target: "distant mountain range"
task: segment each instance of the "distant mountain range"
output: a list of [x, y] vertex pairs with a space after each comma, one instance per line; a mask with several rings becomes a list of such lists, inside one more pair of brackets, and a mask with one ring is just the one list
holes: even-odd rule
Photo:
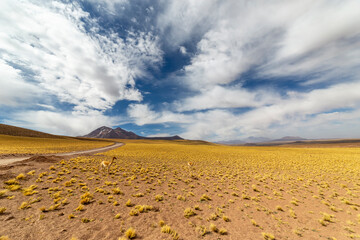
[[119, 139], [146, 139], [173, 140], [180, 140], [184, 139], [176, 135], [175, 136], [165, 137], [146, 137], [140, 136], [130, 131], [127, 131], [119, 127], [114, 129], [113, 129], [109, 127], [103, 126], [81, 137], [92, 138], [98, 138]]
[[279, 139], [271, 140], [274, 141], [282, 141], [280, 142], [285, 141], [301, 141], [308, 140], [308, 139], [296, 136], [287, 136], [283, 137]]
[[308, 139], [296, 136], [286, 136], [279, 139], [272, 139], [264, 137], [254, 137], [252, 136], [244, 139], [238, 140], [221, 141], [216, 143], [218, 143], [228, 145], [249, 145], [261, 143], [283, 142], [291, 142], [308, 140]]
[[[244, 139], [218, 142], [218, 144], [252, 146], [270, 146], [289, 145], [306, 144], [310, 146], [314, 144], [340, 144], [353, 147], [360, 143], [360, 139], [355, 138], [351, 139], [341, 138], [317, 139], [308, 139], [296, 136], [287, 136], [279, 139], [271, 139], [263, 137], [249, 137]], [[182, 140], [182, 138], [178, 136], [162, 137], [146, 137], [140, 136], [132, 132], [119, 128], [114, 129], [103, 126], [82, 137], [93, 138], [100, 138], [115, 139], [113, 138], [122, 139], [139, 139], [172, 140]], [[26, 137], [51, 138], [72, 139], [78, 139], [82, 140], [82, 138], [75, 137], [54, 135], [42, 132], [14, 126], [4, 124], [0, 124], [0, 135], [6, 135]], [[200, 140], [192, 140], [191, 144], [214, 144], [212, 143]]]

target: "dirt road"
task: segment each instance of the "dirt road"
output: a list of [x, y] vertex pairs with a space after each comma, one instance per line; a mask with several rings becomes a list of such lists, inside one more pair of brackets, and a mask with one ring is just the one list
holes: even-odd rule
[[[124, 143], [115, 143], [112, 145], [100, 148], [92, 149], [88, 150], [71, 152], [65, 153], [45, 154], [36, 154], [32, 155], [34, 156], [38, 155], [47, 156], [58, 156], [60, 157], [80, 155], [89, 154], [93, 154], [107, 151], [120, 147], [124, 145]], [[6, 165], [25, 160], [26, 160], [33, 156], [31, 156], [26, 156], [28, 157], [15, 157], [0, 159], [0, 166], [2, 166]]]

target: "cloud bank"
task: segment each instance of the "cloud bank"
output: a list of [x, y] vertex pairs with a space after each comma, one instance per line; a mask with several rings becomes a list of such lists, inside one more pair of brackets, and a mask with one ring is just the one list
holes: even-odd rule
[[[193, 28], [204, 34], [196, 44], [196, 52], [192, 55], [190, 64], [183, 67], [179, 77], [189, 88], [198, 93], [175, 102], [172, 109], [182, 117], [185, 113], [187, 121], [183, 121], [184, 132], [182, 136], [194, 139], [227, 140], [251, 136], [278, 136], [296, 134], [308, 137], [357, 137], [346, 131], [333, 133], [330, 129], [350, 129], [354, 122], [358, 122], [358, 112], [360, 101], [358, 92], [360, 77], [360, 15], [358, 10], [360, 6], [359, 1], [316, 1], [276, 1], [270, 3], [266, 1], [199, 1], [195, 4], [191, 1], [183, 1], [179, 3], [173, 0], [159, 19], [170, 19], [159, 27], [170, 29], [170, 39], [175, 38], [174, 45], [180, 45], [188, 42], [194, 34]], [[165, 111], [152, 121], [158, 122], [165, 118]], [[253, 80], [262, 81], [253, 88], [245, 86], [251, 84]], [[328, 132], [316, 130], [318, 126], [328, 126]], [[256, 79], [246, 79], [250, 71]], [[292, 89], [286, 89], [286, 83], [295, 85]], [[174, 14], [174, 9], [182, 9], [181, 14]], [[237, 112], [236, 108], [245, 109]]]

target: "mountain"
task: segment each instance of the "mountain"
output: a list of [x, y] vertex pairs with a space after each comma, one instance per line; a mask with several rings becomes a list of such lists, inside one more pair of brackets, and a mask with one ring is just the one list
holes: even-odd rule
[[271, 139], [270, 138], [262, 137], [255, 137], [251, 136], [249, 137], [245, 139], [244, 138], [244, 142], [248, 143], [252, 143], [265, 142], [271, 141]]
[[286, 136], [279, 139], [272, 139], [264, 137], [255, 137], [251, 136], [249, 137], [244, 139], [238, 140], [232, 140], [216, 142], [217, 143], [227, 145], [245, 145], [249, 146], [264, 145], [275, 145], [287, 142], [294, 142], [308, 140], [308, 139], [296, 136]]
[[159, 140], [184, 140], [184, 139], [177, 135], [173, 135], [175, 136], [163, 137], [144, 137], [144, 139], [148, 139]]
[[214, 142], [218, 144], [229, 145], [241, 145], [247, 142], [243, 141], [244, 140], [228, 140], [226, 141], [220, 141]]
[[130, 131], [127, 131], [118, 127], [119, 128], [114, 129], [104, 126], [103, 126], [99, 128], [86, 135], [85, 135], [81, 137], [96, 138], [101, 138], [120, 139], [141, 139], [144, 137], [139, 136], [134, 133]]
[[81, 137], [94, 138], [98, 138], [119, 139], [145, 139], [166, 140], [182, 140], [182, 138], [176, 135], [177, 136], [163, 137], [146, 137], [140, 136], [130, 131], [127, 131], [119, 127], [114, 129], [104, 126], [103, 126], [99, 128], [86, 135], [85, 135]]
[[49, 138], [67, 138], [63, 136], [59, 136], [41, 132], [14, 126], [4, 124], [0, 124], [0, 134], [15, 136], [30, 137]]
[[271, 141], [271, 139], [264, 137], [256, 137], [250, 136], [250, 137], [243, 139], [239, 140], [239, 139], [223, 141], [215, 142], [217, 143], [227, 145], [242, 145], [252, 143], [266, 142]]
[[301, 141], [306, 140], [308, 139], [296, 136], [287, 136], [283, 137], [279, 139], [271, 140], [274, 141]]

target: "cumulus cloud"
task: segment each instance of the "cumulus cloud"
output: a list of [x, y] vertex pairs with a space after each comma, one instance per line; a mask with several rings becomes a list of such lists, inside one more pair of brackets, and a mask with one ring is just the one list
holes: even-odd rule
[[22, 126], [28, 128], [60, 135], [74, 136], [78, 136], [88, 134], [92, 130], [104, 125], [111, 126], [118, 124], [120, 119], [112, 117], [105, 116], [100, 112], [96, 111], [86, 114], [81, 114], [73, 112], [62, 112], [64, 111], [57, 112], [45, 110], [35, 111], [26, 111], [20, 111], [12, 114], [12, 120], [5, 121], [5, 123], [18, 126]]
[[170, 137], [171, 135], [167, 133], [157, 133], [159, 134], [155, 134], [147, 135], [147, 137]]
[[[289, 92], [288, 96], [271, 105], [258, 107], [243, 114], [235, 114], [228, 110], [225, 116], [223, 112], [212, 111], [204, 114], [197, 114], [198, 122], [203, 129], [217, 129], [213, 132], [221, 133], [213, 136], [212, 139], [232, 139], [225, 136], [222, 132], [235, 133], [233, 136], [246, 136], [267, 134], [282, 136], [278, 134], [286, 134], [283, 128], [287, 127], [288, 133], [297, 129], [299, 133], [307, 134], [313, 136], [318, 132], [305, 131], [307, 126], [320, 126], [328, 121], [327, 126], [334, 125], [341, 125], [347, 129], [350, 122], [358, 118], [360, 103], [360, 96], [357, 89], [360, 89], [360, 82], [357, 82], [349, 84], [345, 83], [335, 85], [331, 87], [323, 89], [318, 89], [305, 93], [301, 93]], [[201, 138], [203, 131], [195, 124], [188, 129], [185, 135]], [[341, 112], [344, 108], [348, 109], [346, 115], [347, 117], [342, 119], [341, 123], [332, 121], [332, 117], [336, 116], [341, 119]], [[224, 127], [219, 123], [223, 121]], [[219, 121], [217, 116], [222, 116]], [[329, 114], [328, 111], [336, 114]], [[328, 133], [328, 136], [335, 133]], [[354, 133], [353, 138], [357, 134]], [[340, 133], [338, 136], [344, 135]]]
[[179, 50], [181, 54], [186, 55], [187, 54], [187, 50], [184, 46], [180, 46]]
[[[196, 49], [191, 55], [190, 63], [179, 72], [179, 77], [193, 92], [192, 96], [176, 101], [173, 105], [175, 113], [180, 114], [184, 111], [194, 111], [185, 115], [191, 119], [192, 124], [184, 123], [183, 127], [187, 129], [182, 135], [191, 138], [220, 139], [239, 138], [239, 136], [279, 134], [286, 125], [289, 132], [294, 131], [299, 125], [303, 128], [323, 124], [331, 117], [345, 115], [340, 109], [349, 108], [346, 119], [340, 125], [346, 130], [356, 118], [360, 100], [358, 94], [360, 74], [360, 26], [359, 1], [349, 0], [340, 2], [336, 1], [278, 1], [272, 2], [260, 1], [199, 1], [195, 3], [188, 1], [171, 1], [159, 17], [159, 28], [168, 30], [170, 44], [177, 46], [195, 41]], [[291, 90], [277, 89], [283, 80], [302, 87], [295, 87]], [[254, 84], [257, 88], [249, 89], [243, 84], [237, 83], [251, 82], [255, 78], [264, 80]], [[253, 108], [245, 113], [235, 113], [231, 108]], [[332, 121], [327, 125], [330, 129], [336, 123]], [[181, 9], [177, 15], [173, 9]], [[246, 75], [249, 71], [252, 75], [251, 79]], [[306, 133], [311, 135], [311, 131], [302, 131]]]
[[179, 111], [202, 110], [220, 108], [249, 108], [258, 107], [276, 102], [278, 98], [277, 94], [263, 91], [254, 91], [252, 92], [240, 87], [230, 87], [226, 88], [221, 86], [214, 86], [213, 88], [203, 91], [199, 94], [192, 97], [185, 98], [184, 100], [175, 103], [176, 109]]
[[158, 62], [162, 58], [156, 43], [156, 38], [149, 33], [133, 33], [124, 41], [115, 34], [101, 35], [96, 30], [96, 23], [89, 19], [90, 25], [94, 30], [87, 32], [81, 18], [88, 18], [88, 14], [82, 11], [76, 4], [71, 6], [59, 3], [48, 6], [38, 6], [29, 2], [2, 1], [1, 6], [2, 13], [1, 24], [3, 30], [0, 42], [0, 47], [3, 59], [10, 63], [21, 65], [24, 76], [29, 70], [35, 74], [34, 79], [40, 87], [58, 97], [60, 101], [71, 103], [77, 106], [79, 110], [96, 109], [105, 110], [111, 107], [116, 101], [124, 99], [138, 101], [142, 100], [141, 94], [135, 87], [135, 78], [145, 74], [144, 65]]
[[[360, 3], [353, 0], [339, 2], [317, 1], [277, 1], [273, 2], [261, 1], [228, 1], [224, 2], [214, 1], [180, 1], [172, 1], [162, 15], [159, 16], [159, 28], [170, 28], [170, 35], [175, 35], [179, 42], [170, 41], [176, 45], [194, 39], [193, 29], [199, 30], [202, 34], [197, 44], [197, 50], [191, 60], [191, 64], [183, 68], [184, 80], [191, 88], [202, 89], [218, 85], [228, 84], [242, 77], [242, 75], [251, 69], [257, 68], [256, 74], [261, 77], [294, 76], [314, 74], [334, 69], [335, 66], [341, 66], [341, 70], [336, 69], [337, 77], [344, 73], [348, 77], [347, 71], [358, 68], [360, 21], [360, 15], [358, 11]], [[174, 14], [174, 9], [181, 9], [178, 14]]]
[[184, 123], [189, 122], [193, 119], [188, 117], [184, 114], [180, 114], [169, 111], [163, 111], [157, 112], [153, 110], [151, 110], [150, 106], [147, 104], [130, 104], [127, 110], [127, 112], [130, 118], [138, 125], [152, 124], [159, 123]]
[[[193, 139], [205, 139], [214, 141], [234, 139], [241, 137], [258, 136], [280, 137], [292, 133], [315, 138], [320, 132], [316, 130], [317, 126], [322, 126], [321, 136], [333, 137], [340, 136], [347, 137], [351, 136], [356, 138], [356, 133], [350, 131], [343, 133], [339, 132], [334, 136], [335, 133], [331, 131], [325, 134], [325, 129], [349, 129], [355, 122], [359, 122], [360, 95], [357, 93], [360, 88], [360, 82], [355, 82], [350, 84], [346, 83], [335, 85], [327, 88], [314, 90], [307, 93], [289, 92], [284, 98], [278, 98], [274, 104], [258, 106], [244, 113], [233, 113], [228, 105], [226, 109], [218, 109], [186, 114], [167, 111], [157, 112], [150, 110], [148, 105], [144, 104], [133, 104], [128, 111], [129, 115], [140, 125], [148, 124], [173, 122], [178, 123], [186, 130], [180, 135], [186, 138]], [[206, 100], [203, 104], [207, 104]]]
[[199, 0], [195, 1], [189, 0], [179, 1], [174, 0], [170, 1], [159, 1], [164, 9], [157, 17], [157, 27], [161, 32], [168, 44], [174, 47], [178, 47], [183, 43], [192, 39], [194, 35], [203, 34], [210, 28], [215, 15], [210, 14], [217, 10], [217, 0]]
[[60, 102], [74, 105], [72, 111], [85, 114], [95, 111], [103, 112], [111, 107], [120, 100], [142, 101], [142, 95], [135, 85], [135, 79], [147, 75], [147, 68], [152, 66], [156, 67], [161, 61], [162, 53], [158, 46], [158, 38], [151, 33], [128, 31], [126, 38], [121, 38], [110, 29], [101, 29], [96, 20], [92, 19], [87, 12], [83, 11], [77, 3], [69, 3], [38, 1], [5, 1], [0, 2], [0, 65], [2, 74], [0, 84], [6, 86], [1, 91], [5, 91], [0, 98], [2, 104], [18, 104], [37, 93], [45, 93]]
[[2, 105], [11, 106], [28, 105], [31, 100], [36, 99], [42, 92], [36, 88], [33, 84], [28, 83], [23, 79], [21, 75], [21, 71], [18, 70], [7, 64], [4, 60], [0, 59], [0, 70], [1, 74], [0, 81], [0, 106]]

